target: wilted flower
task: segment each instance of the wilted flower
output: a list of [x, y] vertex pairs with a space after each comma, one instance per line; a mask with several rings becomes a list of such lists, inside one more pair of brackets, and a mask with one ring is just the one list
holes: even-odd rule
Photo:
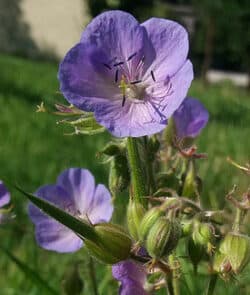
[[177, 138], [180, 139], [189, 137], [194, 138], [198, 136], [203, 128], [205, 127], [207, 123], [209, 118], [209, 114], [208, 112], [201, 102], [196, 99], [189, 97], [187, 97], [183, 102], [179, 108], [175, 111], [173, 116]]
[[[40, 187], [36, 192], [35, 195], [48, 201], [76, 217], [82, 219], [89, 221], [93, 224], [101, 222], [108, 222], [111, 218], [113, 210], [113, 207], [111, 203], [111, 195], [104, 185], [100, 184], [96, 186], [92, 175], [87, 169], [71, 168], [60, 174], [55, 185], [48, 185]], [[29, 206], [29, 215], [36, 227], [36, 238], [39, 245], [45, 249], [52, 250], [59, 252], [72, 252], [76, 251], [83, 246], [83, 241], [71, 230], [45, 214], [35, 206], [31, 204]]]
[[147, 274], [145, 269], [142, 265], [129, 260], [126, 260], [113, 265], [112, 270], [113, 277], [117, 280], [121, 282], [121, 285], [119, 291], [119, 295], [146, 295], [148, 294], [144, 289]]
[[10, 194], [7, 190], [5, 186], [1, 180], [0, 180], [0, 224], [4, 219], [4, 213], [2, 212], [1, 211], [3, 211], [3, 209], [1, 210], [2, 207], [8, 204], [9, 204], [10, 200]]
[[165, 128], [168, 119], [180, 105], [185, 97], [193, 77], [192, 63], [187, 59], [188, 49], [188, 36], [186, 30], [176, 22], [158, 18], [152, 18], [141, 24], [130, 14], [120, 11], [109, 11], [101, 14], [92, 20], [83, 33], [80, 42], [69, 51], [62, 62], [59, 71], [60, 89], [68, 101], [80, 109], [94, 113], [96, 120], [110, 131], [114, 136], [123, 137], [129, 136], [136, 137], [157, 133]]

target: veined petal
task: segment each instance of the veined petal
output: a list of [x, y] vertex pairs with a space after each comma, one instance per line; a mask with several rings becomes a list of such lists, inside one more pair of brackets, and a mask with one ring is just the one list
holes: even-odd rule
[[125, 105], [122, 108], [121, 102], [106, 104], [96, 110], [95, 115], [96, 119], [99, 123], [107, 128], [114, 136], [121, 137], [138, 137], [146, 135], [150, 135], [159, 132], [165, 128], [167, 123], [165, 116], [160, 113], [150, 102], [138, 101], [126, 101]]
[[187, 57], [189, 47], [188, 42], [188, 35], [186, 30], [179, 24], [173, 21], [159, 18], [152, 18], [141, 24], [145, 27], [148, 34], [148, 37], [155, 51], [155, 59], [145, 75], [145, 79], [150, 79], [150, 71], [153, 70], [157, 80], [165, 78], [167, 75], [170, 76], [174, 75], [184, 63]]
[[117, 96], [120, 96], [120, 91], [115, 82], [115, 73], [105, 66], [109, 57], [106, 56], [101, 49], [94, 48], [91, 44], [83, 44], [79, 43], [69, 51], [60, 65], [58, 75], [60, 82], [60, 89], [68, 101], [81, 109], [88, 111], [93, 111], [95, 106], [104, 102], [107, 100], [115, 100]]
[[[158, 110], [161, 113], [168, 119], [170, 118], [175, 111], [181, 104], [185, 98], [189, 88], [193, 79], [193, 67], [191, 62], [188, 59], [175, 75], [171, 77], [167, 77], [164, 85], [164, 81], [162, 82], [162, 86], [157, 89], [157, 84], [149, 87], [156, 87], [155, 92], [151, 93], [151, 97], [149, 100]], [[148, 92], [150, 96], [150, 88]], [[165, 95], [164, 93], [165, 90]]]
[[145, 35], [145, 30], [130, 13], [117, 10], [102, 13], [94, 18], [86, 28], [83, 33], [81, 39], [80, 43], [90, 43], [97, 48], [103, 48], [110, 58], [111, 62], [115, 57], [117, 62], [123, 61], [129, 58], [132, 54], [137, 53], [138, 55], [143, 48]]
[[[72, 252], [76, 251], [81, 248], [83, 244], [81, 239], [72, 231], [66, 227], [44, 213], [40, 209], [31, 203], [28, 208], [29, 212], [29, 216], [35, 225], [36, 239], [38, 244], [45, 249], [60, 252]], [[75, 214], [75, 208], [72, 207], [72, 200], [68, 194], [60, 186], [54, 185], [48, 185], [40, 188], [36, 191], [35, 195], [44, 199], [71, 213]]]
[[122, 281], [129, 279], [133, 280], [138, 283], [143, 285], [145, 283], [146, 279], [146, 273], [145, 268], [141, 264], [133, 262], [134, 261], [129, 260], [125, 260], [118, 263], [112, 266], [112, 273], [113, 277], [117, 280]]
[[63, 188], [72, 199], [76, 211], [80, 214], [85, 215], [89, 210], [93, 201], [95, 190], [95, 181], [93, 176], [88, 170], [79, 168], [71, 168], [64, 171], [58, 176], [57, 180], [57, 184]]
[[45, 249], [54, 251], [62, 253], [74, 252], [80, 249], [83, 245], [83, 241], [72, 231], [58, 222], [51, 218], [45, 218], [39, 222], [36, 226], [36, 239], [38, 244]]
[[87, 213], [87, 215], [90, 220], [93, 224], [96, 224], [102, 222], [109, 222], [112, 216], [113, 210], [113, 206], [111, 202], [111, 195], [110, 193], [104, 185], [100, 184], [96, 186], [96, 188], [92, 202]]

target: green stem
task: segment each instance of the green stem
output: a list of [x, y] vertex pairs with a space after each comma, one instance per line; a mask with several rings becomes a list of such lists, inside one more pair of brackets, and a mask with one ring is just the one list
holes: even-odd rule
[[144, 141], [145, 148], [146, 166], [147, 174], [148, 184], [148, 188], [147, 188], [150, 195], [151, 195], [155, 192], [156, 188], [154, 173], [154, 162], [152, 158], [152, 156], [150, 156], [149, 146], [148, 141], [148, 137], [146, 136], [143, 137]]
[[240, 208], [236, 208], [236, 213], [232, 228], [233, 231], [237, 233], [240, 231], [240, 226], [243, 220], [245, 215], [245, 211]]
[[166, 277], [166, 284], [167, 294], [170, 295], [175, 295], [174, 292], [172, 282], [172, 274], [168, 274]]
[[218, 276], [217, 274], [212, 274], [210, 277], [210, 278], [207, 290], [206, 295], [213, 295], [215, 288]]
[[176, 295], [180, 295], [179, 277], [178, 270], [175, 264], [176, 258], [175, 259], [175, 254], [171, 254], [169, 257], [169, 262], [172, 272], [172, 278], [171, 276], [172, 282], [173, 294]]
[[128, 158], [129, 163], [131, 172], [131, 179], [133, 191], [133, 194], [134, 200], [138, 201], [143, 204], [145, 205], [146, 201], [146, 199], [142, 197], [146, 196], [146, 188], [144, 172], [142, 166], [140, 158], [140, 156], [138, 148], [138, 143], [136, 138], [131, 138], [130, 136], [127, 140], [127, 144]]
[[93, 293], [94, 295], [98, 295], [97, 283], [95, 270], [93, 258], [90, 255], [89, 258], [89, 274], [90, 280], [92, 287]]

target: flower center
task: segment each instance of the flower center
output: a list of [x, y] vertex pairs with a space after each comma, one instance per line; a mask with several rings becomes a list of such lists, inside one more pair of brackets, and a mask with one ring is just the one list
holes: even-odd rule
[[[143, 75], [143, 70], [144, 66], [145, 56], [142, 56], [137, 62], [134, 60], [137, 55], [137, 51], [128, 57], [125, 61], [117, 61], [117, 57], [113, 59], [113, 62], [107, 63], [102, 63], [107, 69], [112, 70], [114, 69], [114, 81], [119, 88], [121, 94], [122, 100], [122, 107], [124, 106], [127, 99], [140, 100], [144, 100], [146, 93], [146, 86], [143, 82], [141, 78]], [[151, 71], [151, 75], [154, 82], [156, 81], [153, 71]]]
[[145, 96], [145, 87], [139, 86], [137, 84], [141, 83], [141, 80], [138, 80], [130, 82], [126, 79], [125, 75], [122, 75], [121, 78], [120, 82], [118, 87], [119, 87], [123, 98], [122, 105], [123, 106], [124, 106], [126, 99], [126, 98], [142, 100]]

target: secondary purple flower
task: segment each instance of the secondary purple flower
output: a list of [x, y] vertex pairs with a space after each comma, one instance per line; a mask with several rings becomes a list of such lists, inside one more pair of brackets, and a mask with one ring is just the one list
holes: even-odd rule
[[174, 121], [176, 130], [176, 134], [179, 139], [185, 138], [189, 137], [194, 138], [198, 136], [203, 128], [205, 127], [207, 123], [209, 118], [209, 114], [208, 112], [201, 102], [196, 99], [189, 97], [187, 97], [183, 102], [179, 108], [175, 112], [173, 116]]
[[[55, 185], [48, 185], [40, 187], [36, 192], [35, 195], [48, 201], [55, 204], [56, 206], [81, 219], [90, 220], [93, 225], [100, 222], [108, 222], [111, 218], [113, 210], [113, 207], [111, 203], [111, 195], [104, 185], [100, 184], [96, 186], [92, 175], [87, 169], [71, 168], [60, 174]], [[29, 206], [29, 214], [31, 219], [35, 225], [36, 233], [36, 240], [40, 246], [48, 250], [53, 250], [59, 252], [75, 252], [83, 246], [83, 241], [71, 230], [45, 214], [38, 208], [31, 203]]]
[[146, 295], [148, 294], [144, 289], [147, 274], [145, 268], [141, 265], [129, 260], [126, 260], [113, 265], [112, 270], [113, 277], [117, 280], [121, 282], [121, 285], [119, 291], [119, 295]]
[[136, 137], [157, 133], [165, 128], [167, 120], [180, 105], [184, 99], [193, 78], [193, 71], [192, 64], [187, 58], [189, 44], [186, 30], [176, 22], [159, 18], [152, 18], [141, 24], [130, 14], [122, 11], [109, 11], [101, 14], [92, 20], [83, 33], [80, 42], [67, 53], [59, 68], [60, 89], [68, 101], [80, 109], [93, 112], [97, 121], [108, 129], [114, 136], [123, 137], [129, 136]]
[[1, 208], [6, 205], [9, 204], [10, 200], [10, 194], [5, 186], [1, 180], [0, 181], [0, 224], [3, 220], [4, 222], [5, 217], [3, 213], [1, 213]]

